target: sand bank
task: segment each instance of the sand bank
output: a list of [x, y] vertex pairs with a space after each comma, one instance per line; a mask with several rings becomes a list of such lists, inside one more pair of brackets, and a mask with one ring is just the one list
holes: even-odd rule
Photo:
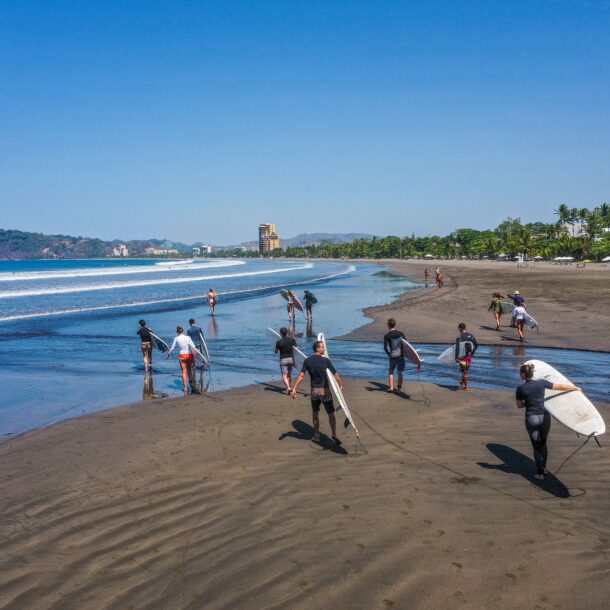
[[[516, 264], [480, 261], [386, 261], [394, 273], [405, 275], [417, 282], [423, 283], [424, 268], [429, 267], [431, 274], [430, 287], [408, 293], [390, 305], [365, 309], [365, 314], [373, 319], [371, 323], [342, 338], [358, 340], [379, 340], [387, 330], [386, 319], [393, 316], [412, 342], [439, 343], [451, 343], [457, 334], [457, 323], [464, 321], [482, 344], [512, 345], [518, 342], [517, 330], [510, 328], [508, 315], [503, 317], [503, 326], [499, 332], [495, 330], [495, 321], [492, 313], [487, 311], [493, 292], [499, 291], [504, 295], [517, 289], [525, 296], [528, 312], [540, 323], [540, 332], [526, 331], [526, 343], [533, 346], [604, 351], [610, 351], [610, 267], [602, 265], [589, 265], [583, 269], [572, 266], [561, 266], [545, 263], [519, 268]], [[445, 282], [444, 288], [438, 291], [434, 285], [434, 267], [440, 263]]]
[[[610, 596], [609, 453], [591, 442], [566, 464], [557, 477], [535, 486], [529, 442], [511, 393], [483, 391], [457, 392], [452, 388], [410, 383], [406, 388], [410, 398], [388, 395], [382, 383], [349, 379], [344, 390], [356, 416], [368, 454], [355, 455], [354, 432], [342, 432], [346, 453], [310, 443], [310, 406], [304, 395], [295, 401], [264, 384], [208, 396], [145, 402], [68, 421], [0, 444], [0, 540], [0, 609], [17, 609], [301, 608], [603, 608]], [[582, 442], [555, 422], [550, 439], [550, 467], [553, 471]], [[608, 421], [610, 406], [599, 406]]]

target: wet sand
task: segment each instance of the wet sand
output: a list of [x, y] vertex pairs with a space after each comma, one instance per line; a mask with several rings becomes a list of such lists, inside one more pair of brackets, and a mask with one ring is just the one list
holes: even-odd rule
[[[590, 442], [547, 482], [534, 484], [530, 445], [511, 393], [474, 390], [468, 393], [431, 385], [407, 384], [409, 398], [386, 394], [383, 383], [348, 379], [345, 392], [355, 414], [368, 454], [355, 453], [354, 432], [340, 430], [346, 452], [336, 451], [327, 438], [321, 447], [311, 443], [310, 406], [305, 395], [294, 401], [265, 384], [207, 396], [148, 401], [72, 420], [1, 443], [0, 506], [0, 609], [18, 609], [301, 608], [365, 609], [378, 608], [604, 608], [610, 595], [610, 490], [610, 453]], [[550, 469], [554, 471], [583, 441], [555, 422], [550, 435]], [[607, 421], [610, 405], [598, 405]]]
[[[515, 263], [475, 261], [386, 261], [394, 273], [407, 276], [415, 282], [424, 283], [424, 267], [430, 268], [430, 287], [408, 293], [390, 305], [365, 309], [365, 314], [373, 319], [371, 323], [342, 338], [357, 340], [378, 341], [387, 330], [386, 321], [391, 315], [412, 343], [453, 343], [457, 334], [457, 324], [463, 321], [481, 344], [509, 345], [518, 343], [517, 331], [509, 326], [509, 316], [503, 316], [501, 330], [496, 332], [494, 315], [487, 311], [492, 293], [497, 291], [504, 295], [519, 290], [526, 299], [527, 311], [541, 324], [538, 332], [526, 328], [526, 343], [533, 346], [601, 351], [610, 351], [610, 265], [589, 265], [583, 269], [572, 266], [562, 266], [543, 263], [520, 269]], [[434, 280], [434, 268], [439, 263], [444, 277], [444, 288], [437, 290]]]

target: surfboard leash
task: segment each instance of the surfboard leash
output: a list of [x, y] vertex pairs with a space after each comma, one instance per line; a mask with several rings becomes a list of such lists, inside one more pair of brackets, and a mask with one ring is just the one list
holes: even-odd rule
[[601, 445], [598, 440], [594, 433], [586, 437], [588, 438], [573, 452], [566, 458], [563, 461], [557, 469], [554, 474], [557, 475], [566, 463], [574, 456], [593, 438], [595, 439], [599, 447], [601, 448]]
[[417, 369], [418, 381], [419, 381], [422, 392], [424, 405], [428, 407], [432, 406], [432, 400], [427, 397], [424, 384], [421, 379], [420, 374], [420, 366], [418, 366]]

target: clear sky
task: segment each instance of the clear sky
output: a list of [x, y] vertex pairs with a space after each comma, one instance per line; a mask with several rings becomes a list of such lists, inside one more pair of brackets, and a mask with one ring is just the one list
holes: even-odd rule
[[460, 227], [489, 228], [508, 216], [550, 221], [558, 203], [590, 208], [610, 199], [610, 3], [606, 1], [370, 1], [178, 1], [2, 1], [0, 8], [0, 228], [127, 239], [156, 237], [223, 244], [255, 239], [258, 222], [274, 222], [283, 237], [303, 232], [364, 232], [399, 235], [445, 233]]

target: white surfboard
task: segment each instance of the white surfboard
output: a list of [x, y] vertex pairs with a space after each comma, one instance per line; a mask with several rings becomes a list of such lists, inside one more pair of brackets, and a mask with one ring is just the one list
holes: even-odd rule
[[[437, 357], [437, 361], [446, 364], [455, 364], [455, 344], [444, 351]], [[473, 350], [473, 344], [468, 341], [460, 343], [459, 359], [464, 358], [466, 354], [466, 344], [470, 345], [470, 349]]]
[[418, 367], [422, 365], [423, 361], [416, 350], [413, 347], [406, 339], [401, 339], [403, 346], [403, 353], [406, 358]]
[[501, 313], [504, 314], [512, 314], [513, 311], [515, 307], [515, 305], [511, 302], [502, 301], [501, 304]]
[[[301, 369], [302, 371], [303, 363], [306, 357], [304, 353], [297, 347], [293, 348], [293, 354], [294, 366], [300, 373]], [[281, 335], [273, 329], [269, 328], [267, 330], [267, 336], [272, 347], [275, 348], [276, 342], [281, 339]]]
[[[347, 419], [354, 429], [357, 437], [359, 440], [359, 431], [353, 419], [351, 412], [350, 412], [340, 387], [330, 370], [326, 369], [327, 376], [331, 390], [337, 399], [337, 400]], [[318, 333], [317, 340], [322, 342], [324, 346], [324, 357], [329, 358], [327, 346], [325, 339], [324, 333]]]
[[[605, 433], [605, 423], [599, 412], [587, 397], [581, 391], [565, 392], [554, 390], [545, 390], [545, 407], [554, 418], [571, 430], [585, 436], [597, 436]], [[571, 384], [570, 380], [544, 361], [536, 360], [530, 360], [526, 364], [534, 364], [534, 380], [545, 379], [553, 383], [562, 384]]]
[[530, 315], [526, 312], [524, 315], [525, 322], [528, 326], [534, 330], [538, 331], [539, 329], [539, 325], [535, 319]]
[[209, 362], [197, 348], [192, 345], [190, 347], [190, 351], [193, 356], [195, 366], [199, 368], [206, 368], [209, 366]]
[[211, 363], [211, 361], [208, 349], [206, 342], [202, 333], [199, 334], [201, 345], [203, 349], [203, 353], [209, 364]]

